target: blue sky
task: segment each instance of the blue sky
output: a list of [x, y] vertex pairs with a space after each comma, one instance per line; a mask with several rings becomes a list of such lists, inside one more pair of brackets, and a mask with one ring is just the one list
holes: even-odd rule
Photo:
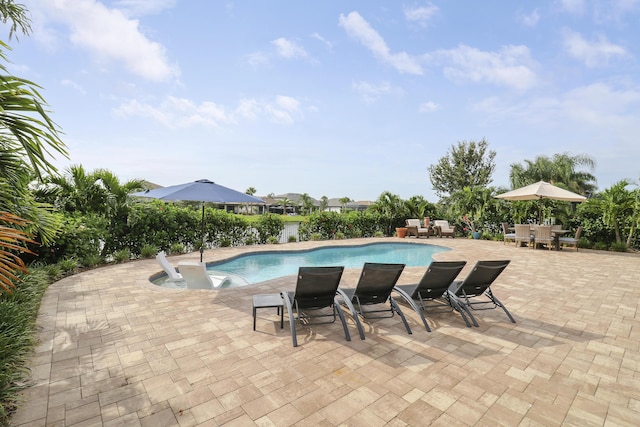
[[354, 200], [374, 200], [385, 190], [406, 198], [416, 194], [437, 202], [426, 170], [458, 142], [486, 139], [497, 154], [493, 185], [507, 187], [510, 164], [554, 153], [588, 154], [598, 162], [594, 172], [601, 190], [624, 178], [640, 178], [640, 0], [463, 1], [275, 1], [135, 0], [22, 0], [32, 15], [33, 35], [11, 40], [10, 72], [39, 84], [70, 151], [70, 160], [58, 159], [55, 163], [61, 168], [80, 163], [88, 170], [108, 168], [123, 180], [141, 178], [166, 186], [205, 178], [242, 191], [254, 186], [258, 195], [305, 192], [314, 197], [349, 197]]

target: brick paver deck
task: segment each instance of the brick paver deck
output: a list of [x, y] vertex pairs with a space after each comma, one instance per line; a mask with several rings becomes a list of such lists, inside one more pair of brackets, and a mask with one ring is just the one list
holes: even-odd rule
[[[478, 312], [479, 328], [467, 328], [455, 312], [428, 316], [433, 332], [426, 332], [414, 311], [404, 309], [414, 333], [408, 336], [399, 318], [365, 322], [366, 341], [359, 340], [353, 321], [348, 319], [353, 341], [346, 343], [339, 324], [298, 328], [299, 348], [292, 348], [288, 322], [282, 331], [275, 311], [259, 310], [256, 332], [252, 331], [252, 294], [295, 289], [294, 275], [239, 289], [179, 291], [159, 288], [147, 280], [161, 269], [153, 259], [101, 268], [71, 276], [49, 286], [38, 318], [41, 342], [32, 361], [32, 386], [24, 392], [24, 403], [12, 421], [15, 426], [192, 426], [383, 425], [636, 426], [640, 423], [640, 255], [589, 251], [536, 251], [495, 242], [460, 239], [408, 239], [404, 241], [447, 246], [453, 250], [435, 255], [437, 260], [467, 260], [463, 278], [477, 259], [509, 259], [513, 260], [492, 288], [518, 321], [512, 325], [501, 310]], [[215, 260], [249, 250], [275, 249], [271, 247], [227, 248], [207, 252], [204, 259]], [[406, 267], [398, 283], [413, 283], [424, 273], [424, 267]], [[343, 277], [343, 286], [355, 285], [360, 271], [348, 268]], [[278, 250], [310, 248], [327, 242], [278, 245]], [[169, 258], [175, 265], [179, 259], [197, 259], [198, 253]], [[377, 241], [366, 239], [338, 244]]]

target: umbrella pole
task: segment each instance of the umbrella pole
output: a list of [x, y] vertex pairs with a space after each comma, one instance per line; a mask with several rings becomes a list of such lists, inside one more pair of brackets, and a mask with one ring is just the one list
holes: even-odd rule
[[203, 260], [204, 244], [205, 237], [204, 239], [204, 222], [205, 206], [203, 201], [202, 208], [201, 231], [201, 237], [200, 258], [200, 262], [204, 261]]

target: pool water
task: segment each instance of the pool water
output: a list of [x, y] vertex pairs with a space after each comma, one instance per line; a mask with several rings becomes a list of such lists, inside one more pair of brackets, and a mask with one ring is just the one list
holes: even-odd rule
[[[208, 274], [224, 274], [230, 277], [231, 283], [222, 287], [235, 287], [253, 284], [297, 273], [299, 267], [312, 266], [343, 266], [347, 268], [361, 268], [365, 262], [386, 263], [402, 263], [408, 266], [426, 266], [430, 264], [433, 254], [450, 250], [446, 248], [425, 244], [399, 243], [374, 243], [358, 246], [334, 246], [301, 251], [272, 251], [246, 254], [227, 260], [214, 263], [207, 263]], [[165, 287], [184, 287], [184, 283], [178, 282], [166, 282], [165, 277], [153, 282]]]

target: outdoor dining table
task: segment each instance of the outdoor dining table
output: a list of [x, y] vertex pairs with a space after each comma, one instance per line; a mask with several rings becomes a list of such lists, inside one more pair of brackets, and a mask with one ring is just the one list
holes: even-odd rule
[[[556, 250], [560, 250], [561, 248], [560, 247], [559, 240], [561, 236], [571, 231], [572, 230], [564, 229], [552, 229], [551, 232], [554, 239]], [[511, 231], [515, 231], [515, 227], [509, 227], [508, 230]], [[535, 228], [532, 226], [530, 229], [531, 233], [535, 231]]]

